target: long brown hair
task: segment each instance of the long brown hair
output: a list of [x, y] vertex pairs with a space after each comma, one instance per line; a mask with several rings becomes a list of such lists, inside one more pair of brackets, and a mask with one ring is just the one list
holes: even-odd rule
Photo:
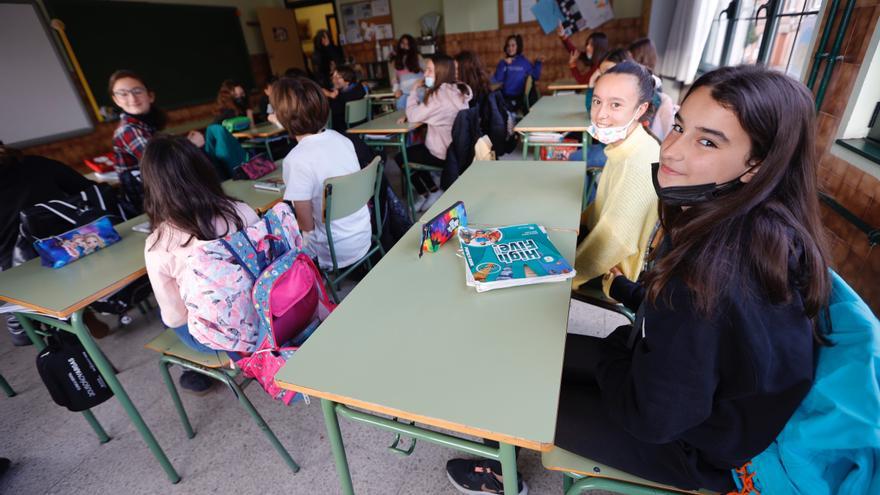
[[490, 84], [479, 58], [476, 53], [466, 50], [460, 52], [456, 55], [455, 60], [458, 64], [458, 70], [459, 80], [472, 89], [474, 98], [479, 98], [486, 95], [490, 92]]
[[[588, 63], [592, 69], [596, 69], [609, 51], [609, 43], [607, 35], [603, 32], [592, 32], [587, 38], [585, 42], [585, 48], [587, 43], [592, 42], [593, 50], [593, 56], [585, 60], [585, 63]], [[582, 57], [586, 58], [585, 53]]]
[[628, 48], [634, 60], [648, 68], [652, 73], [656, 73], [656, 67], [658, 60], [658, 56], [656, 48], [650, 39], [646, 37], [633, 41]]
[[235, 100], [234, 91], [236, 87], [243, 86], [233, 80], [227, 79], [222, 82], [218, 91], [215, 113], [220, 114], [225, 110], [230, 110], [236, 113], [237, 116], [245, 115], [247, 110], [245, 107], [244, 109], [237, 105]]
[[646, 277], [648, 299], [655, 303], [672, 277], [680, 277], [692, 291], [697, 309], [710, 314], [722, 294], [768, 299], [773, 305], [789, 302], [796, 291], [800, 293], [807, 317], [814, 318], [827, 303], [830, 286], [823, 228], [820, 222], [817, 185], [817, 159], [815, 153], [815, 116], [811, 93], [800, 83], [778, 72], [759, 66], [723, 67], [703, 75], [691, 87], [685, 99], [699, 87], [709, 88], [713, 99], [734, 113], [751, 141], [750, 160], [761, 163], [754, 176], [739, 188], [712, 201], [692, 206], [685, 210], [660, 204], [659, 213], [664, 232], [670, 237], [671, 250], [659, 259]]
[[435, 54], [429, 58], [434, 63], [435, 81], [433, 87], [427, 89], [424, 98], [424, 104], [427, 104], [431, 96], [438, 91], [441, 86], [446, 83], [455, 84], [459, 91], [464, 95], [470, 94], [470, 89], [466, 85], [455, 80], [455, 67], [453, 58], [444, 54]]
[[[191, 236], [181, 245], [187, 246], [193, 239], [204, 240], [214, 240], [229, 233], [229, 227], [234, 226], [236, 231], [244, 228], [244, 223], [240, 218], [234, 203], [238, 200], [224, 193], [214, 167], [207, 156], [184, 137], [157, 135], [149, 140], [140, 163], [140, 167], [144, 188], [144, 208], [154, 232], [165, 222]], [[227, 221], [227, 232], [218, 232], [215, 227], [215, 222], [219, 217]], [[160, 239], [163, 230], [158, 230], [156, 242]]]
[[[396, 46], [394, 57], [394, 66], [396, 70], [407, 70], [411, 73], [418, 73], [422, 71], [419, 65], [419, 55], [415, 40], [413, 36], [409, 34], [404, 34], [399, 39]], [[408, 41], [409, 48], [405, 51], [401, 49], [401, 45], [404, 40]]]

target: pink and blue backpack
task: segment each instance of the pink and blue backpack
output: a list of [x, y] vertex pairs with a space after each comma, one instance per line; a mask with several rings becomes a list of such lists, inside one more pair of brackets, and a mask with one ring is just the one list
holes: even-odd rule
[[196, 340], [212, 348], [250, 354], [235, 362], [245, 376], [256, 379], [271, 396], [289, 405], [296, 395], [274, 385], [274, 376], [296, 349], [332, 311], [334, 305], [330, 302], [319, 271], [310, 258], [301, 251], [302, 238], [292, 211], [288, 205], [280, 203], [267, 212], [260, 222], [200, 247], [187, 260], [187, 268], [181, 279], [181, 292], [189, 312], [188, 320], [189, 330]]

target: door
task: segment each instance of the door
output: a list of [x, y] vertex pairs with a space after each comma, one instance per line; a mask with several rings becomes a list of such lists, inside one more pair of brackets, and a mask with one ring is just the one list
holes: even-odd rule
[[301, 44], [293, 11], [283, 8], [262, 7], [257, 9], [257, 14], [272, 73], [280, 76], [287, 70], [294, 67], [306, 70]]

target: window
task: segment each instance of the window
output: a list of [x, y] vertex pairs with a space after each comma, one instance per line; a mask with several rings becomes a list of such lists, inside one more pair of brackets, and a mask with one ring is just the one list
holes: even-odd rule
[[745, 63], [761, 63], [797, 78], [801, 76], [809, 59], [809, 48], [817, 30], [822, 0], [722, 0], [713, 19], [708, 40], [700, 64], [700, 71], [708, 71], [721, 66]]

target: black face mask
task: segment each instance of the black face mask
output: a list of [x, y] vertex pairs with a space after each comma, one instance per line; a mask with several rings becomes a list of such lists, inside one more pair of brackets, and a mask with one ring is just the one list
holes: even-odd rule
[[664, 205], [676, 207], [691, 206], [708, 202], [735, 190], [745, 184], [739, 180], [745, 175], [753, 170], [757, 165], [751, 166], [741, 175], [727, 182], [721, 184], [713, 183], [685, 186], [679, 186], [661, 187], [658, 182], [659, 162], [652, 163], [652, 179], [654, 188], [658, 197]]

